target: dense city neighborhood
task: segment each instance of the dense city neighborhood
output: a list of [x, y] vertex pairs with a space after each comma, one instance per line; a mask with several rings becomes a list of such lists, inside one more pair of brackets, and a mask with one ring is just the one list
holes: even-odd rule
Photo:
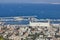
[[[1, 22], [2, 20], [1, 18], [0, 23], [0, 40], [60, 40], [60, 24], [59, 23], [53, 24], [50, 23], [51, 20], [48, 20], [44, 21], [46, 20], [40, 21], [42, 20], [38, 21], [37, 20], [36, 18], [33, 18], [33, 21], [30, 21], [29, 19], [29, 24], [25, 25], [15, 24], [6, 24], [6, 22]], [[16, 21], [15, 18], [14, 20]], [[18, 20], [20, 21], [19, 18]], [[3, 19], [4, 19], [4, 18], [3, 17]], [[10, 19], [10, 21], [11, 21], [11, 20]], [[55, 21], [55, 20], [54, 19], [54, 21]], [[59, 20], [58, 19], [58, 21], [59, 21]]]

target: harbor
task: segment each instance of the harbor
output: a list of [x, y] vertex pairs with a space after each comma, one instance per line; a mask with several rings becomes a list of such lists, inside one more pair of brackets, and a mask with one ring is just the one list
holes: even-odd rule
[[37, 16], [21, 16], [17, 17], [0, 17], [0, 37], [1, 35], [4, 39], [5, 40], [60, 40], [60, 19], [38, 19]]

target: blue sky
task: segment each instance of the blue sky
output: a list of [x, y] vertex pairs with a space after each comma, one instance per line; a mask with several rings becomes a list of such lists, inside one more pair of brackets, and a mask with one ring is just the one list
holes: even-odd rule
[[0, 3], [60, 3], [60, 0], [0, 0]]

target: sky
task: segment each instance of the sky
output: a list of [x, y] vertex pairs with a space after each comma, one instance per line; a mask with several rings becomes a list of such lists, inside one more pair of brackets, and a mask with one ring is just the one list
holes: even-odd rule
[[0, 0], [0, 3], [60, 3], [60, 0]]

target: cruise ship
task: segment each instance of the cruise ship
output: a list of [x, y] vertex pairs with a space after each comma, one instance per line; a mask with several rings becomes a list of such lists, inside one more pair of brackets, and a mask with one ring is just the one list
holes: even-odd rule
[[60, 19], [37, 19], [37, 16], [21, 16], [19, 17], [0, 17], [0, 24], [7, 24], [5, 25], [11, 24], [9, 25], [13, 24], [12, 25], [16, 24], [18, 25], [22, 25], [35, 26], [45, 26], [49, 27], [51, 25], [56, 26], [60, 26]]

